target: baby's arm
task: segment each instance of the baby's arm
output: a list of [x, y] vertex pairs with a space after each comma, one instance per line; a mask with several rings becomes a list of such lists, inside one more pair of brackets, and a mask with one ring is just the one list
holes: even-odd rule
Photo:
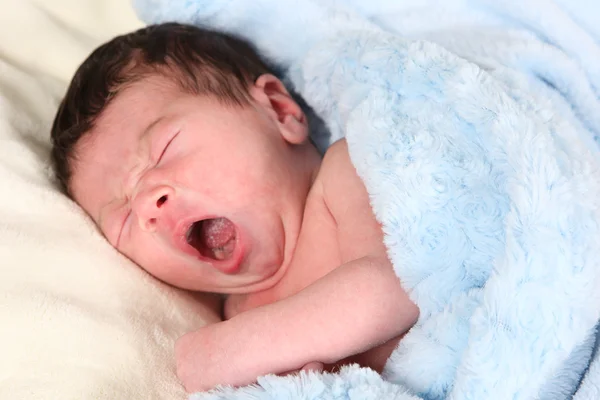
[[311, 362], [333, 363], [351, 355], [363, 352], [400, 335], [409, 329], [418, 318], [418, 310], [401, 287], [386, 254], [380, 227], [373, 216], [365, 189], [349, 161], [344, 141], [331, 147], [323, 163], [323, 187], [326, 202], [338, 226], [338, 238], [343, 264], [325, 276], [296, 294], [275, 303], [252, 309], [224, 322], [208, 326], [185, 336], [177, 343], [178, 373], [189, 391], [207, 389], [217, 384], [243, 385], [253, 382], [257, 376], [269, 373], [278, 373], [298, 369]]
[[295, 295], [280, 301], [247, 311], [227, 321], [208, 326], [185, 336], [178, 343], [178, 373], [188, 391], [209, 389], [218, 384], [244, 385], [253, 382], [257, 376], [299, 369], [310, 362], [319, 361], [328, 364], [333, 363], [350, 355], [362, 352], [385, 342], [408, 330], [416, 321], [417, 311], [400, 286], [397, 278], [388, 262], [369, 256], [346, 263]]

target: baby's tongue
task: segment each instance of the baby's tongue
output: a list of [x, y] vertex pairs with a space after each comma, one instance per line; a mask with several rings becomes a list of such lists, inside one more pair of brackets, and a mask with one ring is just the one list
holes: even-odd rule
[[229, 258], [235, 246], [235, 228], [232, 222], [225, 218], [216, 218], [203, 221], [201, 229], [201, 236], [204, 241], [205, 247], [211, 251], [213, 257], [217, 260], [223, 260]]
[[205, 241], [205, 245], [209, 248], [213, 249], [225, 246], [233, 237], [235, 234], [235, 229], [232, 223], [226, 218], [218, 218], [214, 219], [205, 220], [202, 225], [202, 235]]
[[226, 218], [215, 218], [213, 219], [208, 219], [195, 222], [188, 230], [186, 234], [186, 240], [188, 244], [196, 249], [202, 256], [214, 259], [220, 261], [225, 260], [231, 257], [236, 247], [236, 229], [233, 223]]

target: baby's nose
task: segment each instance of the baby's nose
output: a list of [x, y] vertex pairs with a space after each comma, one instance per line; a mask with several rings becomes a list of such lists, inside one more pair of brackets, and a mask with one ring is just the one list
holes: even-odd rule
[[172, 199], [174, 194], [172, 189], [167, 186], [160, 186], [137, 194], [132, 203], [132, 209], [137, 216], [140, 227], [143, 231], [153, 232], [157, 229], [157, 225], [165, 211], [166, 206]]

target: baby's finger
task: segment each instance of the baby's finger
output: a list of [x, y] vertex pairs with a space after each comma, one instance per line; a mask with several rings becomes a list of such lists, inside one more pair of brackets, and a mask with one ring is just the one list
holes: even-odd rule
[[323, 371], [324, 365], [323, 363], [319, 362], [311, 362], [303, 366], [301, 370], [306, 371], [314, 371], [319, 372]]

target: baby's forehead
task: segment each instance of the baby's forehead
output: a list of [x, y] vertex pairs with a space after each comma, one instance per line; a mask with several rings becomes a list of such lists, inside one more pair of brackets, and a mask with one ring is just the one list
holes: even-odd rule
[[[121, 152], [138, 147], [140, 141], [148, 126], [153, 123], [160, 114], [179, 94], [179, 90], [167, 80], [158, 76], [142, 79], [124, 87], [114, 96], [102, 112], [97, 116], [92, 127], [81, 139], [77, 146], [83, 150], [92, 149], [100, 149], [100, 156], [105, 151]], [[92, 151], [90, 155], [96, 155], [98, 151]]]
[[[141, 140], [147, 127], [158, 115], [168, 99], [164, 91], [159, 91], [157, 87], [141, 82], [125, 89], [116, 96], [112, 100], [95, 121], [91, 129], [82, 136], [74, 147], [72, 166], [71, 190], [75, 198], [88, 212], [92, 213], [94, 208], [98, 207], [98, 202], [105, 201], [117, 191], [125, 176], [135, 163], [140, 152]], [[98, 199], [88, 198], [93, 195]]]
[[181, 90], [170, 80], [159, 75], [152, 75], [143, 79], [137, 80], [121, 88], [96, 118], [91, 129], [83, 135], [76, 146], [82, 156], [81, 162], [87, 163], [88, 160], [95, 160], [99, 157], [104, 157], [109, 153], [126, 153], [139, 146], [140, 140], [150, 124], [152, 124], [168, 105], [181, 96]]
[[115, 127], [115, 129], [94, 129], [85, 134], [74, 147], [73, 170], [73, 175], [81, 174], [89, 170], [97, 173], [104, 172], [105, 175], [113, 175], [126, 164], [128, 156], [138, 147], [136, 138], [132, 135], [122, 134], [118, 134], [119, 129]]

